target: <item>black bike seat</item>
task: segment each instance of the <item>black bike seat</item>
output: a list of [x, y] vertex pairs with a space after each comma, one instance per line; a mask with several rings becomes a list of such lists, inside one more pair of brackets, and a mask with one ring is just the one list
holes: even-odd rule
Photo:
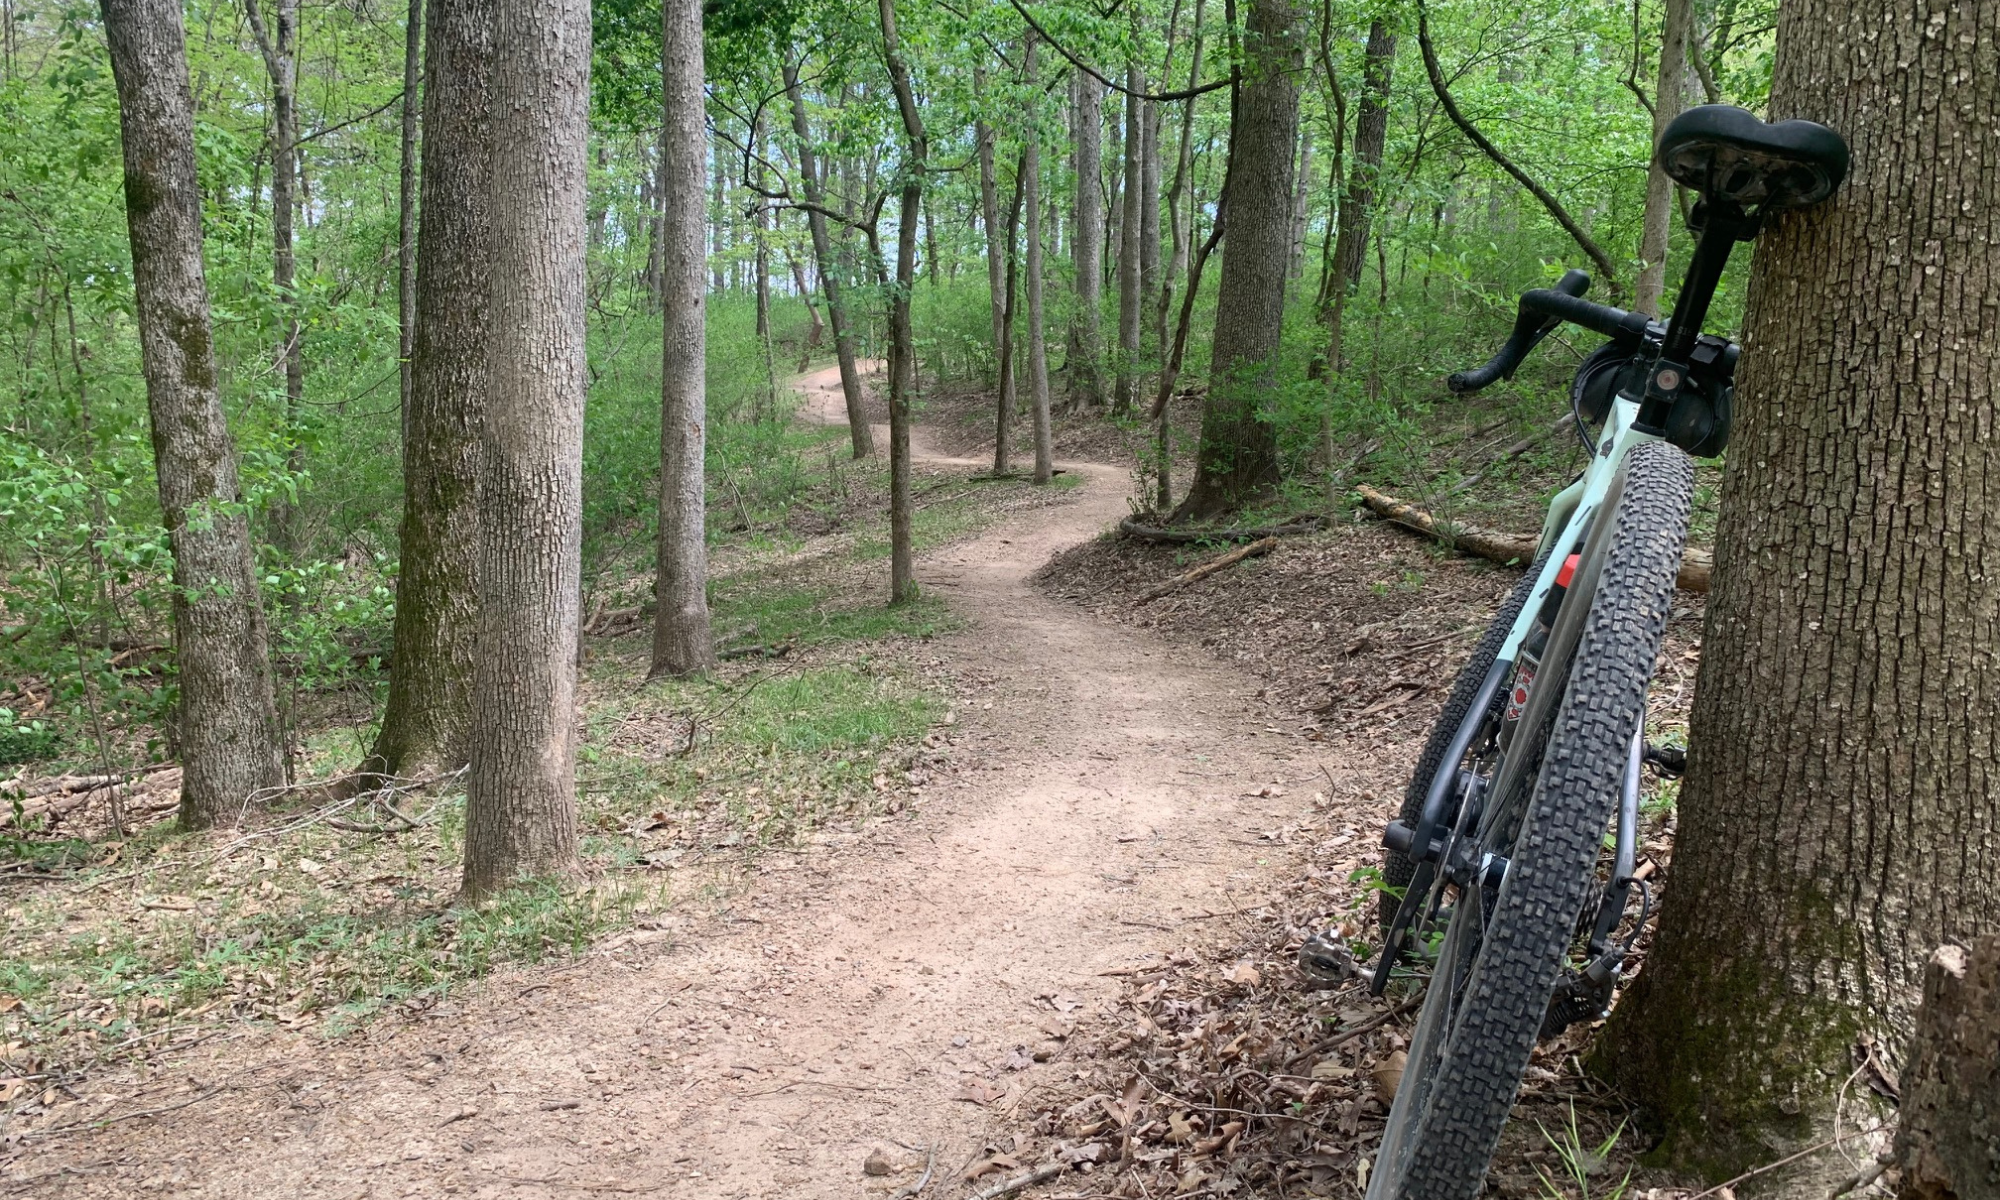
[[1845, 176], [1849, 150], [1840, 135], [1823, 125], [1800, 119], [1768, 124], [1746, 110], [1726, 105], [1703, 105], [1686, 110], [1673, 119], [1661, 136], [1656, 157], [1671, 179], [1706, 196], [1746, 207], [1787, 208], [1811, 206], [1827, 199]]

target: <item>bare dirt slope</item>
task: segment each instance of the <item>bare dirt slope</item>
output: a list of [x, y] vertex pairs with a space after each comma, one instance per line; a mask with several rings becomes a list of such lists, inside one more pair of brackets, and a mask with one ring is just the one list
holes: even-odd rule
[[[78, 1113], [129, 1119], [15, 1146], [0, 1190], [47, 1195], [339, 1196], [660, 1194], [682, 1197], [883, 1197], [915, 1181], [931, 1145], [938, 1149], [931, 1195], [959, 1195], [956, 1173], [1037, 1092], [1071, 1078], [1061, 1039], [1074, 1022], [1116, 994], [1117, 972], [1198, 937], [1207, 919], [1268, 890], [1281, 864], [1255, 834], [1289, 821], [1321, 768], [1296, 740], [1265, 725], [1253, 680], [1224, 665], [1174, 656], [1148, 633], [1104, 623], [1035, 591], [1026, 580], [1057, 551], [1098, 534], [1126, 510], [1123, 468], [1064, 463], [1086, 476], [1073, 504], [1034, 510], [920, 562], [919, 579], [965, 614], [968, 628], [939, 645], [960, 675], [988, 685], [960, 722], [982, 766], [919, 810], [796, 856], [772, 855], [749, 885], [707, 905], [690, 902], [677, 925], [625, 935], [576, 964], [503, 975], [465, 999], [336, 1043], [274, 1032], [193, 1052], [150, 1077], [110, 1083]], [[829, 371], [800, 381], [813, 409], [838, 413], [836, 378]], [[864, 1157], [884, 1149], [890, 1174], [864, 1176]]]

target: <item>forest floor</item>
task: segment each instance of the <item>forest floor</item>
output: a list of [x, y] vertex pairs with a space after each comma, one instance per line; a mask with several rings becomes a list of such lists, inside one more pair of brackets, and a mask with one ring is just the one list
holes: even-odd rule
[[[1223, 664], [1182, 661], [1145, 634], [1117, 629], [1036, 591], [1029, 577], [1056, 552], [1097, 535], [1125, 512], [1126, 471], [1083, 465], [1074, 502], [1026, 512], [921, 560], [919, 575], [965, 622], [934, 645], [966, 691], [957, 734], [965, 769], [901, 815], [762, 861], [748, 877], [560, 966], [511, 969], [420, 1014], [387, 1017], [341, 1039], [278, 1028], [97, 1076], [64, 1119], [10, 1136], [1, 1188], [40, 1195], [376, 1196], [440, 1194], [544, 1196], [651, 1191], [679, 1196], [852, 1196], [868, 1185], [887, 1194], [913, 1182], [936, 1151], [932, 1185], [945, 1195], [1015, 1116], [1080, 1070], [1063, 1045], [1080, 1018], [1112, 1000], [1124, 975], [1206, 938], [1212, 920], [1258, 900], [1281, 856], [1265, 834], [1298, 824], [1320, 770], [1299, 734], [1271, 724], [1251, 678]], [[826, 376], [803, 380], [809, 401]]]
[[[1449, 678], [1513, 573], [1450, 557], [1375, 525], [1335, 528], [1150, 603], [1143, 591], [1207, 554], [1100, 538], [1130, 509], [1131, 465], [1077, 461], [1057, 458], [1082, 483], [919, 558], [919, 583], [953, 618], [922, 650], [953, 696], [948, 740], [920, 797], [761, 855], [563, 964], [507, 968], [420, 1011], [390, 1013], [343, 1036], [273, 1027], [102, 1071], [47, 1120], [0, 1135], [0, 1192], [41, 1195], [382, 1196], [966, 1197], [1039, 1167], [1041, 1196], [1360, 1194], [1409, 1017], [1348, 987], [1314, 990], [1290, 964], [1300, 936], [1333, 925], [1358, 939], [1373, 908], [1374, 842]], [[1581, 1075], [1581, 1031], [1540, 1052], [1495, 1173], [1503, 1196], [1613, 1194], [1634, 1146], [1596, 1153], [1624, 1113]], [[1699, 605], [1675, 613], [1653, 720], [1670, 730], [1684, 720]], [[837, 377], [830, 369], [799, 380], [808, 420], [843, 421]], [[970, 477], [991, 462], [938, 450], [920, 427], [913, 446], [925, 472]], [[1647, 848], [1664, 858], [1672, 817], [1656, 807]]]

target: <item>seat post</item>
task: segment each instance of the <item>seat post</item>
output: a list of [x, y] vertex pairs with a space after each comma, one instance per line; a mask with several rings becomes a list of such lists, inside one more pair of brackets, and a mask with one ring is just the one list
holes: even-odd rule
[[1687, 384], [1688, 365], [1720, 278], [1736, 243], [1754, 230], [1755, 224], [1737, 205], [1703, 200], [1706, 212], [1696, 249], [1676, 301], [1665, 346], [1654, 364], [1634, 427], [1641, 432], [1661, 435], [1681, 389]]

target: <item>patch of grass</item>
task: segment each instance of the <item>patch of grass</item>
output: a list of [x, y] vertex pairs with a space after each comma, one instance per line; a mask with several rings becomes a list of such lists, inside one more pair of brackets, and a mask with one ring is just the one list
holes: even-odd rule
[[712, 621], [716, 629], [738, 631], [734, 640], [771, 646], [789, 644], [799, 648], [835, 641], [875, 641], [897, 636], [929, 637], [957, 628], [954, 617], [942, 602], [927, 597], [914, 604], [889, 608], [874, 596], [859, 600], [842, 596], [829, 586], [801, 585], [773, 573], [760, 574], [716, 581], [712, 587]]
[[[457, 793], [399, 798], [420, 827], [386, 838], [339, 830], [326, 817], [366, 824], [382, 819], [366, 805], [254, 812], [252, 828], [221, 844], [156, 825], [121, 845], [35, 842], [36, 855], [97, 863], [14, 901], [2, 912], [10, 937], [0, 972], [0, 1076], [30, 1074], [121, 1054], [147, 1052], [243, 1019], [340, 1034], [399, 1004], [420, 1008], [503, 965], [574, 956], [608, 933], [670, 905], [693, 886], [684, 870], [722, 847], [734, 855], [796, 840], [824, 823], [902, 807], [921, 740], [942, 713], [943, 700], [901, 672], [848, 648], [818, 662], [789, 661], [753, 675], [608, 689], [588, 713], [578, 755], [584, 870], [580, 878], [531, 881], [478, 908], [456, 903], [463, 834], [462, 798]], [[856, 616], [852, 630], [881, 629]]]

